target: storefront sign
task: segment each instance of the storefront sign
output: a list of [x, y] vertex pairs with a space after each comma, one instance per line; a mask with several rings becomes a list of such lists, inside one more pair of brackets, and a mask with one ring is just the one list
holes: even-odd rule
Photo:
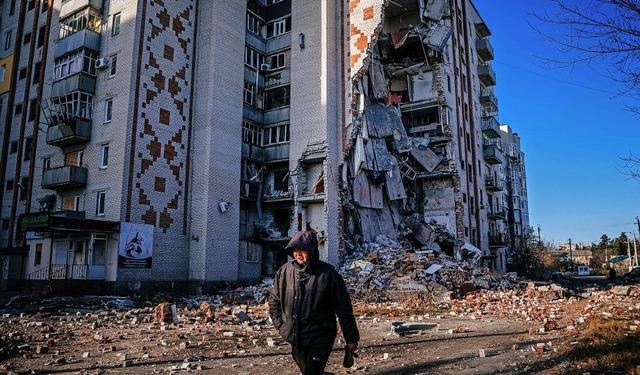
[[35, 231], [50, 230], [50, 213], [37, 213], [35, 214], [26, 214], [20, 215], [19, 222], [19, 229], [21, 232], [30, 231]]

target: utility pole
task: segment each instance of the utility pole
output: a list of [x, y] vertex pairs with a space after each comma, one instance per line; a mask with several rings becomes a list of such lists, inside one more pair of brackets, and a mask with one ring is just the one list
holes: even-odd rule
[[635, 230], [632, 231], [633, 236], [634, 252], [634, 258], [632, 262], [634, 267], [637, 267], [638, 265], [638, 257], [636, 239]]
[[569, 247], [570, 259], [571, 265], [570, 263], [571, 271], [573, 271], [573, 262], [572, 251], [572, 247], [571, 238], [569, 238]]

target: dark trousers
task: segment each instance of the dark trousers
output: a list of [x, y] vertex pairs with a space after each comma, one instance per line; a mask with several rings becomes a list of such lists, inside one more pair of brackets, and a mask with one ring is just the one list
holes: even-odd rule
[[297, 364], [303, 375], [323, 375], [332, 347], [318, 347], [307, 349], [303, 349], [292, 345], [292, 355], [294, 360]]

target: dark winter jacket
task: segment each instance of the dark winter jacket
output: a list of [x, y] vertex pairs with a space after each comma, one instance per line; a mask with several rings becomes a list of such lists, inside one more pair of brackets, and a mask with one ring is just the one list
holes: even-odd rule
[[295, 346], [303, 348], [311, 348], [321, 346], [333, 346], [337, 333], [336, 315], [338, 317], [345, 339], [349, 343], [355, 343], [359, 341], [359, 334], [353, 314], [351, 301], [343, 279], [333, 266], [320, 260], [317, 239], [314, 232], [297, 232], [291, 240], [285, 249], [291, 258], [294, 249], [307, 250], [310, 254], [310, 259], [307, 265], [301, 266], [294, 260], [282, 266], [277, 272], [274, 280], [274, 284], [269, 301], [269, 313], [275, 326], [286, 341]]

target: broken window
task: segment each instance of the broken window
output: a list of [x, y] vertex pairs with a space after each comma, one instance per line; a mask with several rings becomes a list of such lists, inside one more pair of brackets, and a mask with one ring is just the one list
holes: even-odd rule
[[266, 91], [267, 102], [265, 110], [273, 109], [289, 105], [290, 103], [289, 86], [280, 87]]
[[243, 142], [254, 145], [258, 146], [262, 145], [262, 133], [259, 125], [255, 123], [244, 120], [242, 126], [242, 130]]
[[279, 53], [279, 54], [272, 56], [271, 57], [271, 69], [275, 69], [284, 68], [285, 66], [285, 53]]
[[254, 105], [254, 99], [255, 85], [252, 83], [245, 81], [244, 84], [244, 99], [243, 97], [244, 103], [245, 103], [249, 105]]
[[245, 64], [250, 66], [255, 69], [258, 70], [261, 64], [263, 63], [264, 59], [263, 55], [259, 53], [259, 52], [247, 46], [246, 48], [245, 46]]
[[88, 29], [98, 33], [100, 32], [101, 20], [101, 13], [90, 7], [88, 7], [81, 11], [72, 15], [61, 21], [59, 39], [62, 39], [84, 29]]
[[289, 171], [287, 170], [277, 170], [279, 171], [274, 171], [274, 183], [273, 190], [276, 191], [287, 192], [289, 189]]

